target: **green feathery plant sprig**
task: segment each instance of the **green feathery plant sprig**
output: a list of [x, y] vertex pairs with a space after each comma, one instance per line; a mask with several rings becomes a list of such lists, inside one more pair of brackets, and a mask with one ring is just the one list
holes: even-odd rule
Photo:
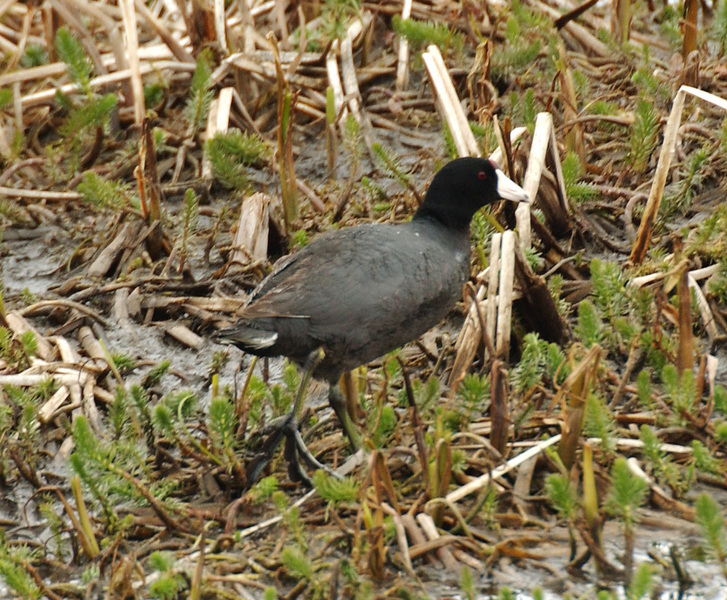
[[587, 398], [586, 403], [586, 411], [583, 430], [587, 436], [600, 438], [600, 447], [607, 457], [613, 457], [616, 449], [616, 435], [617, 429], [616, 422], [611, 412], [603, 399], [594, 393], [590, 393]]
[[321, 470], [317, 470], [314, 474], [313, 479], [313, 484], [318, 494], [325, 500], [334, 506], [343, 503], [350, 503], [354, 502], [358, 499], [360, 488], [360, 482], [353, 478], [349, 477], [341, 479], [335, 478]]
[[700, 191], [704, 180], [703, 167], [711, 157], [711, 151], [705, 147], [691, 153], [681, 171], [681, 178], [675, 186], [671, 186], [669, 192], [665, 194], [659, 213], [662, 219], [668, 219], [678, 214], [683, 215], [689, 207], [696, 194]]
[[125, 208], [135, 207], [138, 206], [138, 199], [133, 199], [130, 185], [119, 181], [110, 180], [106, 179], [92, 171], [88, 171], [83, 174], [83, 179], [79, 184], [77, 189], [81, 193], [83, 200], [101, 208], [109, 209], [115, 211]]
[[62, 27], [57, 30], [55, 41], [55, 46], [57, 54], [61, 61], [65, 63], [69, 74], [71, 78], [82, 90], [89, 99], [92, 95], [90, 82], [94, 75], [94, 70], [93, 65], [90, 59], [87, 55], [80, 42], [66, 27]]
[[212, 74], [212, 54], [209, 49], [205, 49], [198, 55], [195, 69], [192, 78], [185, 108], [184, 115], [188, 125], [188, 136], [192, 138], [200, 129], [204, 128], [206, 118], [213, 98], [213, 94], [211, 78]]
[[67, 138], [69, 137], [78, 138], [80, 133], [92, 128], [102, 127], [115, 109], [117, 105], [117, 99], [114, 94], [110, 93], [103, 96], [97, 97], [89, 97], [84, 104], [71, 110], [68, 117], [58, 130], [62, 136]]
[[14, 591], [17, 597], [29, 600], [38, 600], [43, 594], [28, 568], [34, 559], [35, 553], [25, 545], [15, 546], [10, 546], [3, 543], [0, 547], [0, 575], [6, 583], [7, 587]]
[[211, 164], [214, 176], [226, 187], [244, 192], [249, 186], [246, 168], [259, 164], [266, 159], [270, 152], [269, 147], [265, 141], [255, 134], [250, 134], [234, 129], [224, 133], [218, 133], [206, 142], [205, 150]]
[[0, 109], [4, 108], [11, 105], [13, 101], [13, 91], [9, 88], [0, 88]]
[[386, 148], [377, 142], [372, 145], [372, 151], [380, 166], [385, 172], [389, 176], [395, 179], [404, 190], [410, 187], [410, 174], [404, 170], [401, 165], [401, 158], [395, 154], [392, 150]]
[[410, 18], [402, 20], [397, 14], [392, 19], [392, 28], [398, 34], [406, 38], [412, 46], [419, 48], [431, 44], [438, 46], [444, 53], [451, 46], [457, 53], [461, 52], [464, 45], [464, 36], [447, 25], [443, 23], [435, 23], [428, 21], [420, 21]]
[[652, 102], [639, 98], [634, 109], [635, 121], [631, 128], [628, 156], [628, 163], [635, 172], [640, 173], [645, 172], [658, 140], [658, 132], [659, 116]]
[[575, 203], [579, 204], [592, 199], [597, 196], [597, 191], [593, 186], [582, 181], [582, 170], [580, 162], [576, 153], [569, 151], [562, 163], [562, 170], [566, 193], [569, 199]]
[[677, 466], [672, 461], [670, 456], [661, 448], [661, 441], [657, 436], [653, 429], [647, 425], [642, 425], [640, 429], [640, 439], [644, 445], [642, 451], [645, 460], [649, 467], [654, 478], [661, 483], [665, 484], [673, 490], [680, 490], [685, 487], [685, 483]]
[[719, 504], [706, 493], [702, 492], [697, 498], [695, 503], [696, 519], [706, 544], [706, 549], [719, 563], [724, 576], [727, 577], [727, 536], [725, 532], [725, 521]]
[[723, 2], [719, 6], [716, 12], [713, 23], [713, 32], [719, 45], [722, 56], [727, 55], [727, 4]]

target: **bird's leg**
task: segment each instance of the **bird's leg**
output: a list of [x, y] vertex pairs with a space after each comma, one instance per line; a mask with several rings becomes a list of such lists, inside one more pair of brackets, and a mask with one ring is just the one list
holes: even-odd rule
[[320, 348], [310, 353], [306, 360], [301, 381], [292, 408], [288, 414], [278, 419], [269, 425], [273, 432], [264, 442], [261, 453], [250, 462], [247, 469], [247, 476], [248, 486], [254, 484], [267, 464], [272, 460], [274, 454], [281, 441], [286, 437], [285, 457], [289, 462], [289, 474], [293, 480], [302, 480], [311, 485], [310, 479], [301, 468], [298, 462], [298, 453], [312, 469], [321, 469], [334, 476], [340, 477], [336, 472], [319, 462], [308, 450], [298, 430], [298, 421], [304, 405], [304, 401], [309, 387], [313, 372], [323, 359], [325, 355], [324, 351]]
[[361, 435], [357, 427], [352, 421], [347, 409], [346, 401], [340, 388], [338, 383], [331, 383], [329, 387], [329, 402], [337, 416], [351, 445], [352, 449], [356, 452], [362, 445]]

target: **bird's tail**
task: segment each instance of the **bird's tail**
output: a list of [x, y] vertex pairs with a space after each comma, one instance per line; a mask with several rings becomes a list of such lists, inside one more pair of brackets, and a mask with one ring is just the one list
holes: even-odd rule
[[212, 336], [219, 343], [232, 344], [247, 352], [254, 353], [269, 348], [274, 345], [279, 335], [273, 331], [255, 328], [242, 323], [239, 323], [232, 327], [220, 330]]

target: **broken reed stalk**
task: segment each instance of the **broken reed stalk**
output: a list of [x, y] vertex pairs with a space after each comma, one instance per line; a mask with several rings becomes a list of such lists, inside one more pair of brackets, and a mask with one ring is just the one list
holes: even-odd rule
[[510, 430], [510, 409], [508, 401], [507, 378], [507, 374], [504, 361], [499, 360], [494, 360], [491, 369], [491, 396], [490, 411], [491, 423], [490, 442], [494, 448], [496, 448], [501, 455], [505, 456]]
[[612, 31], [614, 38], [618, 39], [621, 45], [625, 43], [630, 39], [630, 27], [632, 15], [632, 11], [631, 0], [616, 0], [614, 14], [612, 14]]
[[578, 102], [572, 69], [569, 64], [567, 51], [562, 41], [558, 46], [560, 55], [561, 69], [560, 74], [561, 90], [564, 96], [563, 115], [565, 120], [574, 123], [566, 135], [566, 144], [567, 148], [575, 153], [584, 172], [586, 171], [586, 166], [587, 162], [582, 127], [578, 120]]
[[326, 148], [328, 172], [329, 177], [333, 177], [336, 165], [337, 145], [337, 140], [335, 128], [336, 116], [335, 90], [330, 85], [326, 89]]
[[[561, 404], [563, 416], [562, 427], [562, 439], [558, 449], [559, 455], [566, 469], [571, 469], [575, 462], [585, 415], [586, 398], [596, 379], [601, 353], [600, 345], [594, 344], [563, 383], [555, 398], [556, 402]], [[574, 353], [571, 349], [570, 358], [571, 365], [574, 360]]]
[[128, 56], [129, 64], [131, 75], [132, 102], [134, 111], [134, 117], [136, 125], [141, 125], [145, 117], [146, 111], [145, 100], [138, 53], [139, 49], [137, 31], [137, 22], [134, 4], [134, 0], [121, 0], [120, 4], [122, 9], [123, 20], [126, 37], [126, 52]]
[[593, 451], [592, 447], [589, 443], [585, 443], [583, 449], [582, 465], [583, 475], [582, 488], [583, 486], [583, 506], [586, 520], [590, 534], [596, 545], [600, 548], [601, 544], [600, 519], [597, 492], [593, 467]]
[[664, 130], [664, 139], [661, 149], [652, 185], [636, 239], [633, 246], [629, 260], [634, 264], [641, 264], [649, 247], [653, 228], [658, 214], [670, 165], [675, 152], [676, 140], [687, 93], [700, 99], [706, 101], [727, 111], [727, 100], [713, 94], [688, 86], [681, 86], [674, 99], [671, 112]]
[[79, 540], [88, 558], [93, 559], [100, 553], [100, 551], [87, 510], [81, 487], [81, 481], [79, 475], [74, 475], [71, 480], [71, 488], [77, 507], [80, 527], [78, 531]]
[[161, 226], [161, 188], [158, 178], [158, 173], [156, 159], [156, 151], [152, 129], [149, 119], [144, 119], [142, 126], [142, 134], [140, 139], [139, 162], [136, 172], [143, 214], [150, 229], [146, 242], [148, 252], [153, 260], [157, 260], [163, 256], [163, 232]]
[[273, 34], [269, 33], [267, 37], [272, 49], [275, 62], [277, 80], [278, 120], [278, 159], [284, 220], [287, 234], [291, 231], [293, 222], [298, 218], [297, 188], [293, 153], [292, 136], [293, 114], [298, 94], [291, 91], [282, 68], [276, 41]]
[[676, 366], [680, 374], [686, 370], [692, 370], [693, 366], [693, 338], [691, 308], [691, 296], [689, 283], [688, 264], [684, 263], [679, 273], [677, 286], [678, 304], [678, 311], [679, 333]]
[[684, 18], [681, 22], [683, 30], [683, 38], [682, 59], [686, 62], [687, 58], [691, 52], [697, 49], [697, 27], [699, 4], [699, 0], [685, 0], [684, 7]]

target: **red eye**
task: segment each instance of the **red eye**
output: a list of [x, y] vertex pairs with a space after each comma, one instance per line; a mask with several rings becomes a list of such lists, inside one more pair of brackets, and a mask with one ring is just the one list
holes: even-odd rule
[[478, 172], [478, 179], [482, 181], [486, 180], [487, 178], [487, 173], [483, 171], [479, 171], [481, 172]]

